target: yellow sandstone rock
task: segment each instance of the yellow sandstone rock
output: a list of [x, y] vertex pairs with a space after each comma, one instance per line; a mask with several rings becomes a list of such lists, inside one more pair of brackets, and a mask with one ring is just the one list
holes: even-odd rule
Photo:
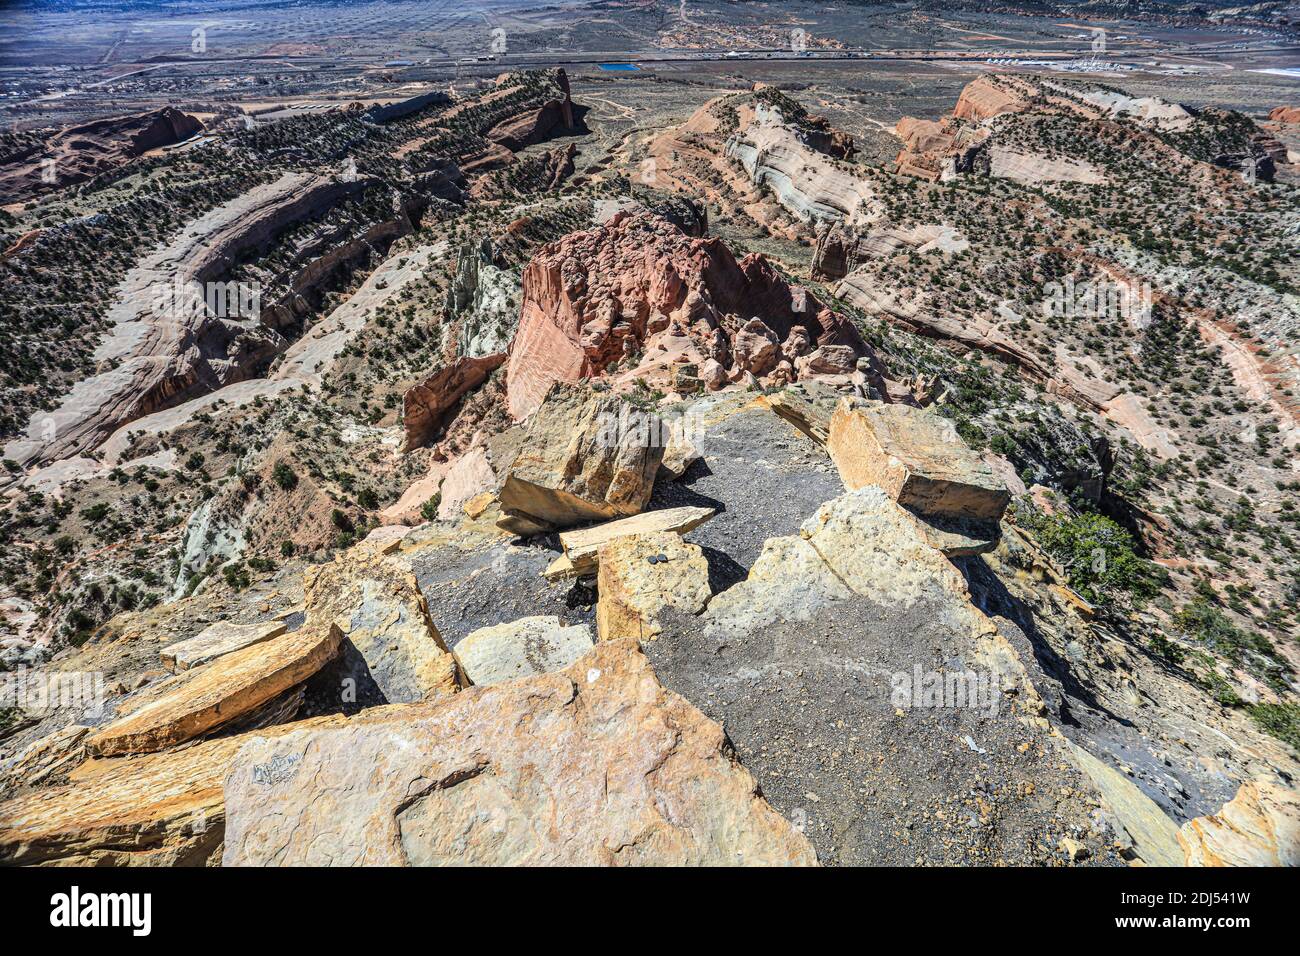
[[530, 422], [527, 435], [499, 493], [500, 508], [507, 514], [564, 528], [595, 520], [623, 517], [639, 513], [648, 503], [664, 452], [659, 426], [652, 416], [617, 397], [596, 392], [583, 385], [570, 385], [555, 382]]
[[308, 569], [304, 576], [308, 621], [333, 622], [365, 661], [367, 671], [389, 703], [412, 702], [426, 697], [457, 692], [460, 685], [457, 664], [430, 617], [427, 603], [408, 564], [401, 558], [355, 548], [339, 556], [333, 563]]
[[716, 513], [716, 509], [703, 507], [681, 507], [654, 511], [561, 534], [560, 541], [565, 556], [556, 560], [544, 573], [549, 580], [583, 576], [595, 573], [599, 548], [606, 543], [620, 537], [659, 532], [671, 532], [679, 535], [684, 534], [704, 523]]
[[1235, 797], [1216, 814], [1191, 819], [1178, 830], [1177, 839], [1185, 854], [1189, 866], [1245, 866], [1292, 867], [1300, 865], [1300, 799], [1296, 792], [1265, 780], [1243, 782]]
[[160, 651], [161, 662], [173, 672], [186, 670], [233, 652], [281, 635], [288, 629], [282, 619], [252, 624], [238, 624], [227, 621], [220, 621], [212, 624], [195, 637], [167, 646]]
[[251, 741], [237, 757], [225, 783], [226, 815], [224, 866], [511, 865], [663, 866], [814, 865], [817, 861], [809, 841], [759, 796], [754, 777], [738, 763], [721, 728], [682, 697], [663, 688], [634, 640], [600, 644], [562, 671], [472, 688], [448, 698], [370, 710], [340, 726]]
[[872, 403], [846, 398], [840, 402], [831, 420], [828, 450], [847, 489], [855, 490], [872, 484], [882, 488], [899, 504], [919, 514], [929, 516], [947, 516], [997, 522], [1011, 499], [1008, 490], [987, 464], [975, 454], [957, 434], [953, 423], [934, 413], [904, 405]]
[[617, 538], [601, 546], [599, 552], [597, 623], [598, 640], [606, 641], [624, 638], [651, 639], [663, 630], [658, 621], [659, 614], [669, 607], [693, 614], [701, 613], [711, 596], [708, 580], [708, 565], [701, 548], [685, 542], [677, 535], [667, 531]]
[[344, 724], [346, 718], [331, 716], [263, 729], [243, 735], [223, 737], [164, 753], [87, 760], [70, 772], [67, 784], [31, 792], [0, 805], [0, 863], [22, 865], [182, 866], [211, 864], [221, 848], [224, 828], [223, 780], [236, 753], [250, 738], [269, 739], [300, 728], [319, 728]]
[[100, 756], [157, 751], [199, 737], [251, 711], [312, 676], [337, 653], [343, 635], [335, 625], [307, 623], [301, 630], [233, 652], [189, 673], [193, 675], [164, 694], [94, 733], [85, 742], [89, 753]]

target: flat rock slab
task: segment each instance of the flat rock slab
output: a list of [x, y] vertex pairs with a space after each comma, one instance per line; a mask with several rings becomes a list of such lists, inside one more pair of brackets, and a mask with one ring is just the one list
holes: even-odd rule
[[207, 864], [220, 850], [224, 828], [223, 780], [236, 753], [251, 737], [270, 738], [301, 728], [319, 728], [343, 723], [344, 717], [332, 716], [262, 729], [243, 735], [222, 737], [173, 751], [135, 756], [89, 759], [71, 771], [65, 784], [32, 791], [0, 805], [0, 864], [27, 865], [194, 866]]
[[564, 627], [557, 616], [534, 616], [508, 623], [476, 630], [458, 644], [455, 653], [466, 676], [473, 685], [484, 686], [524, 677], [561, 670], [571, 664], [594, 646], [589, 625], [581, 624]]
[[1216, 814], [1195, 818], [1184, 824], [1178, 833], [1178, 840], [1185, 853], [1188, 865], [1211, 866], [1300, 867], [1300, 794], [1265, 778], [1244, 782], [1235, 797]]
[[711, 596], [708, 563], [699, 546], [685, 543], [680, 537], [667, 531], [616, 538], [599, 547], [598, 600], [596, 616], [599, 640], [606, 641], [626, 638], [651, 639], [660, 631], [659, 617], [669, 607], [692, 615], [703, 611]]
[[763, 865], [816, 863], [809, 842], [757, 794], [753, 779], [731, 754], [723, 730], [680, 696], [664, 691], [634, 641], [602, 644], [563, 671], [466, 691], [445, 699], [370, 711], [341, 728], [288, 734], [273, 740], [252, 740], [239, 754], [225, 782], [227, 824], [222, 865]]
[[337, 654], [343, 635], [336, 625], [309, 623], [299, 630], [225, 655], [191, 672], [191, 676], [166, 693], [105, 726], [86, 740], [87, 752], [100, 756], [157, 751], [199, 737], [249, 712], [312, 676]]
[[565, 554], [546, 570], [547, 579], [587, 576], [596, 573], [598, 552], [602, 545], [617, 538], [637, 534], [660, 532], [684, 534], [696, 528], [712, 517], [718, 509], [706, 507], [681, 507], [647, 512], [635, 516], [560, 534], [560, 542]]
[[957, 434], [954, 423], [932, 412], [903, 405], [889, 405], [844, 398], [832, 416], [828, 450], [847, 489], [855, 490], [872, 484], [882, 488], [902, 506], [919, 515], [998, 522], [1011, 498], [1009, 492], [987, 463], [977, 456]]
[[259, 623], [242, 625], [226, 621], [216, 622], [193, 638], [167, 646], [160, 651], [161, 662], [173, 672], [183, 671], [225, 655], [284, 634], [288, 627], [281, 619]]

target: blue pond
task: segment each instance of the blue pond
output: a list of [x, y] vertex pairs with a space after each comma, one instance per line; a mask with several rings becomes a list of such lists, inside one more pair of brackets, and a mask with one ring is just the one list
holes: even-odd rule
[[627, 63], [604, 63], [598, 65], [601, 70], [617, 72], [628, 72], [637, 71], [641, 68], [635, 64]]

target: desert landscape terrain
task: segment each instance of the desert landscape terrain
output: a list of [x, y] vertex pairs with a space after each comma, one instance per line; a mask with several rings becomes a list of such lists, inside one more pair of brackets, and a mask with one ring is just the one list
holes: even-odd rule
[[19, 866], [519, 865], [1116, 867], [1293, 866], [1300, 860], [1300, 15], [1296, 4], [735, 2], [688, 0], [434, 3], [70, 0], [5, 8], [0, 30], [0, 863]]

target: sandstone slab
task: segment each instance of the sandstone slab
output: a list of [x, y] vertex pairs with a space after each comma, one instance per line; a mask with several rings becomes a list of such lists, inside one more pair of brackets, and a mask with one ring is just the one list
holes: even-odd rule
[[800, 383], [762, 397], [760, 401], [779, 416], [819, 445], [825, 446], [829, 440], [831, 420], [841, 398], [840, 394], [827, 386], [816, 383], [804, 384]]
[[97, 731], [85, 741], [89, 753], [100, 756], [157, 751], [202, 736], [269, 702], [319, 671], [337, 652], [343, 636], [335, 625], [310, 623], [297, 631], [227, 654], [198, 669], [172, 689]]
[[1266, 780], [1244, 782], [1235, 797], [1216, 814], [1196, 818], [1185, 823], [1177, 833], [1178, 842], [1185, 854], [1187, 864], [1193, 866], [1244, 866], [1289, 867], [1300, 866], [1300, 799], [1295, 791]]
[[716, 509], [705, 507], [681, 507], [645, 512], [635, 516], [560, 534], [560, 542], [565, 554], [546, 570], [547, 579], [587, 576], [596, 572], [598, 564], [598, 551], [602, 545], [617, 538], [631, 535], [664, 532], [684, 534], [704, 523], [716, 513]]
[[887, 405], [844, 398], [833, 415], [827, 447], [846, 487], [852, 490], [874, 485], [883, 489], [902, 506], [925, 520], [933, 528], [932, 545], [950, 554], [969, 554], [992, 547], [997, 537], [997, 524], [1010, 500], [1010, 493], [991, 467], [971, 450], [957, 433], [953, 422], [928, 411], [905, 405]]
[[331, 564], [311, 568], [303, 575], [308, 623], [336, 626], [360, 659], [349, 660], [353, 678], [371, 678], [388, 703], [413, 702], [427, 697], [455, 693], [460, 685], [456, 662], [429, 616], [428, 605], [409, 566], [399, 557], [388, 556], [364, 549], [351, 549]]
[[380, 709], [341, 727], [249, 742], [227, 776], [224, 865], [812, 865], [816, 859], [806, 839], [761, 799], [752, 776], [734, 760], [722, 729], [681, 697], [665, 691], [633, 641], [602, 644], [564, 670], [465, 692], [443, 700]]
[[279, 636], [285, 633], [287, 627], [281, 619], [252, 624], [238, 624], [227, 621], [219, 621], [209, 626], [193, 638], [164, 647], [160, 652], [161, 662], [173, 672], [183, 671], [225, 655]]
[[222, 737], [163, 753], [86, 760], [70, 772], [67, 783], [26, 793], [0, 805], [0, 864], [23, 865], [128, 866], [192, 866], [210, 864], [219, 858], [224, 826], [223, 779], [235, 754], [250, 738], [267, 739], [301, 728], [319, 728], [343, 723], [342, 717], [323, 717], [297, 723], [262, 729], [250, 734]]
[[708, 577], [708, 564], [699, 546], [686, 543], [678, 536], [669, 532], [657, 532], [617, 538], [599, 547], [597, 624], [599, 641], [609, 641], [624, 638], [651, 639], [662, 630], [658, 616], [670, 607], [693, 615], [702, 612], [711, 595]]
[[563, 626], [557, 616], [536, 616], [473, 631], [456, 646], [455, 654], [468, 680], [475, 686], [483, 686], [563, 669], [592, 648], [593, 643], [588, 625]]
[[812, 545], [797, 535], [769, 538], [746, 579], [715, 596], [703, 616], [706, 630], [748, 631], [769, 625], [778, 620], [797, 621], [806, 620], [831, 603], [848, 599], [853, 593], [831, 570]]
[[471, 500], [485, 493], [490, 494], [496, 485], [497, 480], [486, 451], [482, 446], [474, 446], [452, 464], [439, 488], [440, 500], [437, 513], [438, 520], [455, 520], [467, 513], [466, 504]]

